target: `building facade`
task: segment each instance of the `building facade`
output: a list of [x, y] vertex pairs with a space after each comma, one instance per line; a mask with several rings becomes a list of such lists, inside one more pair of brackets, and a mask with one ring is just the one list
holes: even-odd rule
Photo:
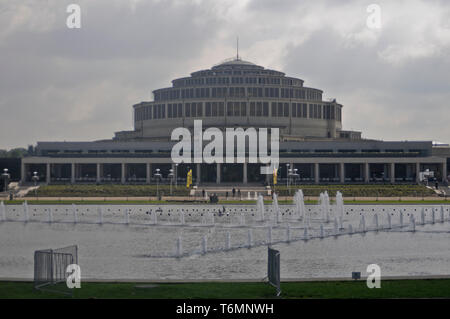
[[439, 180], [446, 180], [450, 164], [450, 147], [444, 145], [436, 146], [430, 141], [398, 141], [392, 142], [362, 139], [360, 132], [342, 130], [342, 105], [333, 100], [323, 101], [321, 90], [304, 86], [303, 80], [235, 58], [208, 69], [195, 72], [188, 77], [173, 80], [171, 87], [153, 90], [154, 100], [133, 105], [134, 119], [134, 130], [117, 132], [111, 140], [84, 142], [38, 142], [33, 154], [22, 159], [21, 174], [23, 183], [31, 182], [34, 171], [45, 183], [155, 183], [155, 170], [160, 169], [164, 180], [168, 182], [169, 170], [173, 169], [177, 182], [184, 183], [188, 169], [193, 169], [194, 182], [198, 184], [219, 183], [247, 184], [268, 182], [272, 176], [260, 174], [261, 163], [257, 163], [173, 164], [170, 151], [175, 142], [170, 140], [172, 131], [180, 126], [193, 130], [194, 120], [202, 120], [203, 129], [214, 127], [223, 130], [227, 128], [278, 128], [280, 133], [280, 181], [286, 180], [289, 168], [297, 169], [299, 183], [417, 183], [421, 172], [428, 170], [433, 171]]
[[195, 72], [189, 77], [172, 80], [172, 87], [153, 90], [154, 101], [140, 103], [133, 106], [134, 116], [134, 131], [116, 132], [115, 140], [131, 140], [168, 141], [173, 129], [177, 127], [193, 128], [193, 120], [202, 119], [204, 128], [213, 127], [223, 128], [228, 127], [276, 127], [280, 129], [281, 140], [301, 140], [309, 138], [335, 138], [340, 136], [342, 117], [342, 106], [335, 101], [323, 101], [321, 90], [304, 86], [304, 81], [298, 78], [286, 77], [284, 73], [267, 69], [249, 62], [236, 59], [215, 66], [210, 69]]

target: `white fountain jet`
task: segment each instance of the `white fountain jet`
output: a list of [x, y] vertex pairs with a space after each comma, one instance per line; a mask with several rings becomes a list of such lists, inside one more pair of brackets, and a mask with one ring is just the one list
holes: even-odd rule
[[253, 229], [249, 228], [247, 234], [247, 244], [248, 248], [251, 248], [253, 244], [253, 235], [252, 230]]
[[47, 210], [48, 214], [47, 221], [49, 223], [53, 223], [53, 216], [52, 209], [49, 207]]
[[330, 201], [329, 196], [327, 191], [325, 191], [324, 194], [324, 208], [325, 208], [327, 223], [329, 220], [330, 205]]
[[324, 222], [326, 222], [326, 216], [323, 203], [324, 201], [324, 197], [323, 193], [320, 193], [318, 203], [318, 208], [322, 218], [323, 223]]
[[5, 222], [6, 220], [6, 208], [3, 201], [1, 201], [0, 204], [0, 208], [2, 220], [2, 222]]
[[374, 225], [375, 231], [378, 231], [379, 230], [379, 226], [378, 215], [376, 212], [374, 215]]
[[288, 242], [288, 244], [291, 240], [291, 236], [290, 225], [288, 224], [286, 228], [286, 242]]
[[343, 225], [344, 213], [345, 210], [343, 196], [341, 192], [339, 191], [337, 191], [336, 196], [336, 201], [335, 214], [337, 215], [339, 222], [339, 226], [342, 230], [343, 229]]
[[334, 236], [337, 236], [339, 233], [339, 228], [337, 219], [335, 216], [334, 221]]
[[348, 227], [348, 234], [352, 235], [353, 233], [353, 228], [352, 224], [349, 224]]
[[245, 226], [246, 222], [245, 221], [245, 214], [242, 212], [240, 215], [240, 224], [241, 226]]
[[76, 205], [74, 204], [72, 204], [72, 211], [73, 219], [73, 223], [76, 223], [74, 224], [78, 223], [78, 218]]
[[26, 200], [23, 204], [24, 220], [24, 222], [28, 222], [29, 220], [29, 209], [27, 201]]
[[421, 224], [424, 225], [425, 225], [425, 210], [422, 206], [421, 213]]
[[415, 219], [413, 214], [411, 214], [410, 217], [410, 221], [411, 231], [414, 232], [415, 232], [416, 222], [415, 224]]
[[328, 223], [329, 221], [329, 200], [328, 193], [325, 191], [324, 193], [320, 193], [319, 200], [319, 208], [322, 214], [322, 218], [324, 222]]
[[303, 238], [305, 241], [309, 239], [308, 228], [309, 227], [305, 227], [304, 229], [304, 233]]
[[129, 210], [130, 209], [126, 208], [124, 210], [124, 222], [127, 226], [129, 223]]
[[364, 215], [361, 215], [360, 223], [359, 228], [361, 232], [366, 232], [365, 217]]
[[226, 250], [230, 250], [231, 248], [231, 235], [229, 231], [226, 234]]
[[276, 220], [277, 223], [281, 223], [282, 221], [281, 213], [279, 207], [278, 203], [278, 199], [277, 194], [274, 193], [273, 196], [273, 204], [272, 202], [273, 211], [275, 212]]
[[310, 217], [308, 213], [307, 212], [304, 201], [304, 195], [302, 190], [301, 189], [296, 192], [294, 199], [297, 211], [298, 217], [300, 219], [303, 221], [303, 227], [309, 227], [310, 225]]
[[152, 216], [153, 214], [153, 223], [156, 225], [158, 223], [158, 219], [156, 210], [154, 210]]
[[386, 213], [387, 221], [388, 225], [387, 226], [388, 229], [392, 229], [392, 223], [391, 216], [389, 212]]
[[260, 216], [260, 220], [263, 221], [264, 221], [265, 217], [264, 215], [265, 211], [264, 204], [264, 199], [262, 195], [260, 195], [258, 196], [257, 205], [257, 210]]
[[177, 239], [176, 246], [176, 253], [177, 257], [181, 257], [183, 253], [182, 248], [182, 239], [180, 235]]
[[99, 206], [97, 207], [98, 217], [98, 224], [102, 225], [103, 223], [103, 210], [101, 206]]
[[180, 211], [179, 215], [180, 219], [180, 223], [181, 225], [185, 225], [185, 215], [183, 211]]
[[207, 253], [207, 238], [205, 234], [202, 238], [202, 253], [205, 254]]

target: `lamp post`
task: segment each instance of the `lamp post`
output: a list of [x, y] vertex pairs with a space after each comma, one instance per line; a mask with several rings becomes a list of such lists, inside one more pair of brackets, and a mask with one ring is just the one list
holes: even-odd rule
[[162, 176], [160, 172], [160, 169], [156, 169], [156, 173], [153, 175], [156, 177], [157, 183], [157, 197], [159, 200], [159, 181]]
[[170, 180], [170, 195], [172, 195], [172, 185], [174, 177], [174, 171], [175, 170], [171, 169], [169, 171], [168, 177]]
[[34, 171], [33, 174], [32, 179], [34, 183], [35, 188], [34, 193], [35, 191], [35, 197], [37, 197], [37, 183], [39, 180], [38, 172], [36, 171]]
[[8, 169], [6, 168], [4, 168], [3, 173], [1, 176], [4, 181], [4, 191], [6, 192], [8, 191], [8, 187], [10, 176], [9, 172], [8, 174]]

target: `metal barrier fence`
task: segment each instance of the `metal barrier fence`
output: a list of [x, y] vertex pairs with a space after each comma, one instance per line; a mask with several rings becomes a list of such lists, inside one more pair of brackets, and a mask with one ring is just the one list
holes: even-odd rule
[[268, 247], [268, 277], [269, 283], [277, 289], [276, 294], [278, 297], [281, 293], [280, 282], [280, 252], [277, 250]]
[[[60, 292], [64, 292], [68, 275], [66, 271], [68, 265], [78, 263], [78, 247], [76, 245], [55, 249], [37, 250], [34, 254], [34, 289], [41, 289], [52, 290]], [[53, 289], [59, 284], [64, 288]]]

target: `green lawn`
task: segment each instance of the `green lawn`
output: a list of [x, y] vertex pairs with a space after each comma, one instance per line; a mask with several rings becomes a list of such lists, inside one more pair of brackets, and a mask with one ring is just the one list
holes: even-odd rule
[[[274, 297], [275, 289], [265, 283], [194, 283], [172, 284], [155, 284], [155, 287], [145, 288], [138, 288], [138, 286], [144, 286], [149, 284], [121, 283], [82, 283], [81, 288], [74, 290], [74, 298], [138, 298], [169, 299], [206, 298], [210, 299], [219, 298], [250, 298], [261, 299]], [[450, 298], [450, 279], [432, 279], [428, 280], [382, 280], [380, 289], [371, 289], [367, 288], [365, 281], [352, 282], [348, 281], [310, 282], [303, 282], [281, 283], [282, 293], [281, 298], [404, 298]], [[32, 282], [0, 282], [0, 299], [9, 298], [70, 298], [65, 295], [34, 290]]]

